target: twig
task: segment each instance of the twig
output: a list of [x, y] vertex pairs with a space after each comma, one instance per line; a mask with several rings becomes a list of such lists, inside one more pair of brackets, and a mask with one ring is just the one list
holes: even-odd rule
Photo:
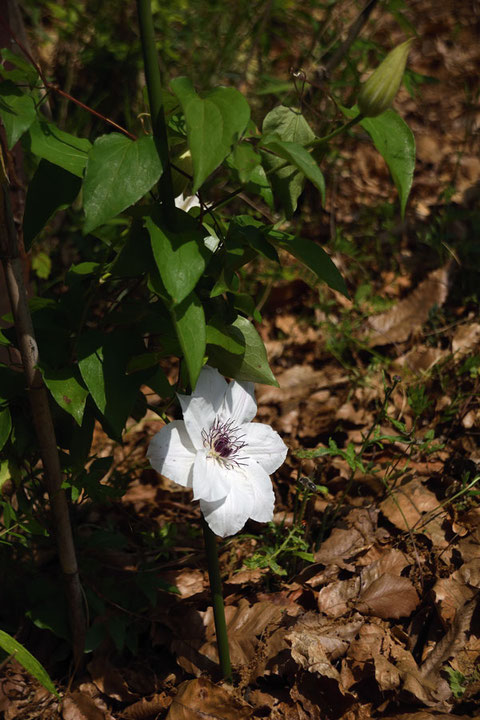
[[24, 281], [17, 236], [9, 196], [10, 187], [5, 169], [3, 148], [0, 149], [0, 253], [22, 361], [37, 440], [42, 460], [46, 485], [52, 511], [57, 548], [64, 581], [70, 619], [75, 667], [79, 665], [83, 657], [86, 628], [82, 593], [66, 494], [62, 487], [62, 475], [53, 422], [50, 410], [47, 391], [38, 364], [38, 350], [33, 328]]
[[348, 52], [351, 46], [365, 25], [378, 0], [369, 0], [358, 16], [351, 26], [345, 40], [338, 48], [327, 62], [325, 66], [325, 73], [328, 78], [335, 69], [336, 69]]
[[18, 38], [10, 27], [7, 21], [0, 15], [0, 23], [8, 33], [35, 69], [39, 76], [46, 90], [52, 91], [58, 94], [62, 97], [74, 103], [91, 114], [114, 127], [120, 132], [135, 141], [137, 137], [131, 133], [114, 121], [93, 109], [52, 83], [48, 82], [42, 70], [29, 51]]

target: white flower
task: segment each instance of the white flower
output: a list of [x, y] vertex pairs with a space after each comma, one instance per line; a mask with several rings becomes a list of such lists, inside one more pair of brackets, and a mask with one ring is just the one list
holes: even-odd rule
[[187, 212], [194, 207], [200, 207], [200, 201], [196, 195], [190, 196], [184, 196], [183, 193], [175, 198], [175, 205], [177, 208]]
[[201, 510], [212, 531], [223, 537], [237, 533], [249, 518], [261, 522], [268, 522], [273, 518], [274, 496], [270, 475], [286, 460], [287, 448], [278, 434], [268, 425], [250, 422], [254, 417], [257, 409], [253, 391], [253, 383], [232, 381], [229, 385], [216, 369], [206, 366], [201, 371], [195, 390], [191, 396], [178, 395], [185, 420], [170, 422], [153, 437], [148, 450], [148, 457], [154, 470], [185, 487], [193, 488], [193, 498], [200, 501]]

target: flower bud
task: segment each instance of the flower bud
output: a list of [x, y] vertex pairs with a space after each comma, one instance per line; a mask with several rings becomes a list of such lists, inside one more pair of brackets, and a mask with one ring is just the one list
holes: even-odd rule
[[361, 88], [357, 100], [358, 108], [364, 117], [376, 117], [388, 109], [393, 101], [400, 87], [413, 37], [393, 49], [366, 81]]

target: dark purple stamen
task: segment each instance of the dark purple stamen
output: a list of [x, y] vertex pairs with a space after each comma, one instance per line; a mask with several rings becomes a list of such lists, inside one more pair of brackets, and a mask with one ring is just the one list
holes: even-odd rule
[[238, 455], [239, 451], [247, 445], [242, 440], [243, 435], [239, 435], [239, 428], [235, 428], [232, 421], [221, 422], [217, 417], [209, 430], [202, 430], [202, 438], [205, 447], [210, 447], [218, 457], [225, 461], [226, 466], [238, 465], [242, 464]]

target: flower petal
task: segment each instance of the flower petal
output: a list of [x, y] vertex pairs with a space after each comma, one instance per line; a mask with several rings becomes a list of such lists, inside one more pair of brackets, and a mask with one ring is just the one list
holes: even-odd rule
[[198, 451], [196, 455], [193, 472], [193, 480], [194, 500], [202, 499], [211, 502], [221, 500], [227, 496], [231, 489], [233, 470], [226, 467], [218, 460], [213, 457], [209, 456], [210, 448]]
[[253, 507], [249, 517], [258, 522], [270, 522], [273, 518], [275, 499], [272, 482], [266, 471], [262, 468], [260, 464], [254, 461], [249, 463], [248, 468], [246, 471], [249, 477], [254, 495]]
[[230, 491], [225, 499], [214, 502], [208, 502], [204, 500], [200, 500], [200, 507], [207, 523], [213, 532], [222, 537], [235, 534], [242, 528], [250, 516], [253, 510], [254, 496], [249, 478], [248, 479], [243, 472], [233, 471], [236, 475], [236, 479], [232, 482]]
[[255, 417], [257, 410], [257, 406], [254, 394], [254, 384], [250, 382], [242, 382], [232, 381], [228, 386], [226, 390], [225, 397], [220, 413], [221, 417], [225, 421], [231, 420], [235, 426], [250, 422]]
[[202, 429], [209, 430], [222, 404], [228, 386], [225, 380], [217, 370], [208, 366], [204, 366], [201, 371], [193, 394], [189, 396], [178, 394], [187, 430], [194, 445], [198, 449], [203, 448]]
[[223, 401], [228, 385], [224, 378], [217, 369], [211, 367], [207, 365], [202, 368], [192, 396], [200, 396], [208, 399], [217, 413]]
[[216, 412], [209, 398], [200, 397], [177, 394], [182, 410], [186, 429], [190, 437], [191, 441], [197, 450], [203, 449], [202, 429], [208, 431], [214, 421], [216, 416]]
[[153, 468], [158, 472], [173, 481], [185, 487], [192, 487], [193, 477], [193, 468], [196, 451], [186, 430], [184, 422], [176, 420], [166, 425], [152, 438], [147, 452], [147, 456]]
[[175, 198], [175, 206], [185, 212], [188, 212], [192, 208], [196, 207], [200, 207], [200, 203], [196, 195], [192, 196], [186, 196], [185, 197], [183, 193]]
[[258, 462], [261, 466], [269, 475], [282, 465], [289, 450], [277, 432], [273, 430], [270, 426], [260, 423], [250, 423], [239, 428], [244, 436], [243, 440], [247, 445], [243, 452], [250, 458]]

